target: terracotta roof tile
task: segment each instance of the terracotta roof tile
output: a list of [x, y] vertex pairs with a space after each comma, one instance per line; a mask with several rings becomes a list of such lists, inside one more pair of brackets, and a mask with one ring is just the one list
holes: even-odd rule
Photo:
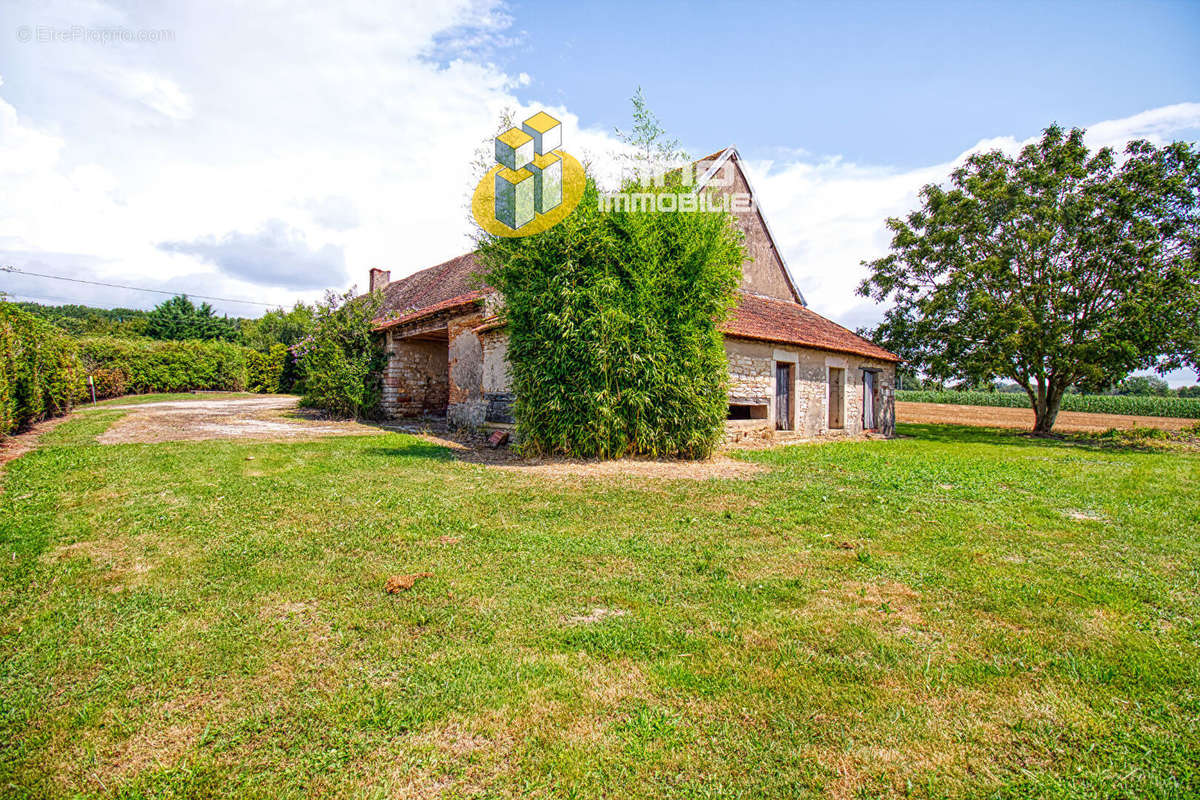
[[[880, 360], [898, 362], [900, 358], [797, 303], [739, 292], [739, 303], [722, 329], [727, 335], [842, 352]], [[474, 253], [469, 253], [388, 284], [384, 289], [385, 302], [380, 312], [401, 314], [391, 319], [382, 319], [375, 329], [380, 330], [418, 320], [446, 310], [477, 303], [494, 290], [472, 279], [480, 268]], [[494, 328], [495, 322], [489, 318], [481, 327]]]
[[505, 327], [505, 322], [497, 315], [494, 314], [484, 319], [481, 323], [472, 329], [474, 333], [478, 334]]
[[481, 301], [491, 290], [475, 290], [437, 302], [406, 314], [390, 318], [380, 318], [376, 323], [373, 330], [378, 331], [420, 320], [444, 311], [450, 310], [473, 305]]
[[383, 288], [384, 302], [381, 308], [381, 314], [395, 313], [410, 314], [477, 290], [490, 291], [488, 287], [480, 285], [474, 277], [481, 267], [473, 253], [468, 253], [392, 282]]
[[899, 357], [799, 304], [741, 292], [738, 305], [722, 328], [723, 333], [731, 336], [804, 346], [853, 354], [885, 361], [900, 362]]

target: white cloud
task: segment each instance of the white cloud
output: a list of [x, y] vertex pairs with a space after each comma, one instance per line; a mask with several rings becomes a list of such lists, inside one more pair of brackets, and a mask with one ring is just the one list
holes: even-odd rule
[[174, 80], [146, 71], [108, 67], [99, 74], [108, 81], [116, 94], [172, 120], [188, 120], [194, 115], [191, 99]]
[[1141, 138], [1146, 139], [1159, 146], [1175, 138], [1179, 131], [1200, 129], [1200, 103], [1181, 103], [1146, 111], [1126, 118], [1100, 122], [1088, 127], [1086, 141], [1090, 148], [1105, 146], [1121, 148], [1128, 140]]
[[[339, 9], [321, 3], [250, 8], [238, 3], [148, 6], [134, 3], [68, 2], [0, 8], [0, 29], [12, 31], [19, 25], [110, 26], [173, 31], [173, 40], [150, 43], [33, 43], [0, 51], [0, 186], [0, 260], [23, 268], [38, 259], [72, 275], [154, 288], [189, 278], [191, 291], [287, 303], [320, 295], [309, 288], [333, 281], [363, 283], [370, 266], [387, 266], [400, 276], [461, 253], [469, 244], [465, 202], [471, 184], [471, 156], [502, 108], [518, 106], [510, 91], [529, 82], [528, 75], [510, 76], [487, 62], [486, 51], [509, 44], [509, 21], [495, 0], [457, 0], [432, 4]], [[61, 283], [53, 294], [100, 303], [101, 291]], [[295, 262], [253, 269], [246, 254], [267, 257], [267, 251]], [[5, 274], [2, 287], [16, 293], [19, 279]]]
[[[563, 121], [565, 146], [611, 185], [618, 173], [609, 155], [619, 147], [610, 130], [581, 126], [577, 110], [555, 105], [520, 106], [512, 92], [549, 76], [506, 73], [493, 65], [491, 54], [522, 40], [499, 0], [341, 6], [319, 3], [249, 5], [228, 0], [202, 4], [58, 0], [54, 2], [0, 4], [0, 32], [22, 25], [109, 26], [172, 31], [172, 39], [153, 43], [5, 43], [0, 60], [0, 261], [84, 278], [288, 304], [320, 293], [295, 286], [317, 284], [342, 257], [349, 281], [363, 285], [370, 266], [388, 267], [398, 277], [462, 253], [470, 245], [467, 209], [475, 150], [491, 133], [502, 108], [528, 114], [543, 107]], [[914, 170], [816, 156], [790, 141], [748, 167], [797, 281], [816, 310], [852, 327], [876, 321], [881, 311], [854, 292], [865, 272], [858, 264], [887, 252], [886, 218], [912, 209], [921, 185], [942, 180], [967, 154]], [[1089, 145], [1120, 145], [1133, 136], [1162, 142], [1200, 126], [1200, 103], [1183, 103], [1089, 126]], [[297, 282], [294, 272], [223, 267], [214, 246], [258, 243], [273, 229], [305, 268], [317, 273]], [[4, 276], [0, 288], [95, 303], [153, 304], [156, 296]], [[996, 147], [1014, 152], [1037, 131], [982, 140], [968, 152]], [[190, 243], [173, 252], [164, 252], [159, 242]], [[215, 304], [229, 313], [246, 313], [246, 306]], [[702, 153], [723, 143], [701, 142]]]
[[159, 243], [159, 248], [167, 252], [191, 255], [216, 266], [225, 274], [251, 283], [297, 289], [321, 289], [347, 281], [343, 248], [328, 244], [320, 248], [310, 247], [303, 231], [293, 228], [281, 220], [271, 218], [255, 233], [232, 231], [220, 237], [207, 236], [191, 241], [170, 241]]
[[[891, 238], [884, 224], [889, 216], [901, 216], [916, 207], [921, 186], [947, 181], [950, 172], [972, 153], [996, 149], [1016, 154], [1021, 147], [1040, 138], [1039, 132], [1024, 139], [1008, 136], [987, 138], [945, 163], [904, 170], [881, 165], [858, 164], [836, 157], [816, 161], [803, 155], [780, 161], [759, 161], [748, 164], [752, 179], [794, 276], [813, 309], [851, 327], [876, 323], [882, 316], [882, 309], [856, 294], [856, 287], [868, 273], [859, 263], [885, 255]], [[1090, 147], [1110, 146], [1121, 150], [1130, 139], [1145, 138], [1161, 143], [1200, 129], [1200, 103], [1185, 103], [1147, 111], [1127, 118], [1098, 122], [1088, 127], [1087, 140]]]

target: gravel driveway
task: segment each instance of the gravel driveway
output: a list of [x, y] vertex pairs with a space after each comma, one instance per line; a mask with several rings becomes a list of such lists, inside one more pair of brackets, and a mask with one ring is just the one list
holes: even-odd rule
[[298, 408], [298, 398], [285, 396], [266, 396], [259, 398], [208, 400], [204, 399], [110, 406], [104, 410], [128, 411], [97, 438], [101, 444], [228, 439], [290, 440], [335, 435], [379, 434], [379, 428], [352, 421], [322, 419], [318, 413]]

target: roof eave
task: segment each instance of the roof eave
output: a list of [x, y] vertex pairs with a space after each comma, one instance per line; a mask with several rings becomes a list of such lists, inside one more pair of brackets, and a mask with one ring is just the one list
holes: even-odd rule
[[813, 350], [841, 353], [886, 362], [899, 363], [903, 360], [889, 352], [886, 356], [862, 351], [850, 348], [836, 347], [824, 344], [807, 343], [781, 337], [774, 337], [766, 335], [727, 331], [721, 330], [722, 335], [732, 338], [788, 345], [794, 347], [801, 347]]
[[480, 291], [475, 291], [410, 313], [390, 320], [379, 321], [372, 328], [373, 332], [379, 332], [402, 325], [423, 320], [431, 316], [446, 312], [453, 311], [479, 303], [483, 301], [485, 293]]

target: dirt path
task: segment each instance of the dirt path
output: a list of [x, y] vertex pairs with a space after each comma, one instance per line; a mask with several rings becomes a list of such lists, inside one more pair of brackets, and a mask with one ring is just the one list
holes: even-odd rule
[[272, 396], [259, 398], [175, 401], [102, 407], [111, 410], [128, 411], [126, 415], [113, 423], [97, 440], [101, 444], [195, 441], [214, 439], [242, 439], [289, 440], [334, 435], [358, 435], [379, 433], [379, 428], [350, 421], [327, 420], [314, 413], [298, 408], [298, 398]]
[[384, 423], [387, 430], [413, 435], [432, 444], [447, 448], [456, 460], [550, 481], [580, 479], [615, 478], [678, 480], [749, 479], [771, 471], [766, 465], [734, 459], [720, 452], [703, 461], [639, 458], [630, 458], [602, 461], [556, 457], [523, 458], [508, 447], [489, 449], [481, 436], [447, 432], [443, 425], [437, 428], [420, 422], [398, 422]]
[[[1034, 422], [1032, 409], [1026, 409], [906, 402], [896, 402], [896, 418], [898, 422], [934, 424], [948, 424], [1031, 429]], [[1138, 416], [1061, 411], [1056, 419], [1055, 430], [1066, 432], [1102, 432], [1110, 429], [1155, 428], [1167, 430], [1177, 430], [1196, 425], [1200, 420], [1164, 417]]]

